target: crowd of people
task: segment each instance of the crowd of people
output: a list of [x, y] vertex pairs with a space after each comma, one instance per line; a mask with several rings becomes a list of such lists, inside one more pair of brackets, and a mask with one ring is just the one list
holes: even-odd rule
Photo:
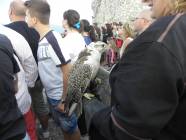
[[[65, 140], [80, 140], [82, 134], [81, 130], [83, 126], [77, 116], [74, 112], [68, 117], [65, 107], [67, 94], [68, 80], [71, 68], [78, 58], [79, 54], [93, 43], [100, 41], [107, 43], [107, 51], [102, 55], [105, 62], [101, 65], [112, 68], [110, 72], [111, 105], [93, 114], [88, 132], [90, 140], [186, 140], [186, 124], [184, 120], [186, 116], [185, 108], [186, 104], [185, 85], [186, 79], [186, 42], [184, 36], [186, 29], [186, 0], [143, 0], [142, 2], [147, 3], [151, 8], [141, 11], [134, 20], [126, 23], [119, 22], [107, 23], [103, 26], [97, 25], [95, 22], [92, 26], [87, 19], [81, 19], [78, 11], [70, 9], [64, 12], [63, 17], [62, 25], [65, 30], [64, 34], [62, 35], [51, 29], [49, 21], [50, 19], [50, 6], [46, 0], [28, 0], [24, 2], [21, 0], [14, 0], [10, 3], [9, 12], [10, 24], [0, 26], [0, 100], [1, 104], [0, 109], [0, 140], [38, 140], [38, 135], [44, 138], [49, 138], [50, 135], [48, 123], [50, 116], [61, 129]], [[39, 128], [36, 128], [36, 117], [39, 121]], [[46, 95], [47, 103], [45, 100], [44, 95]]]
[[92, 26], [86, 19], [81, 21], [84, 26], [83, 32], [82, 33], [85, 39], [87, 45], [88, 45], [92, 42], [101, 41], [106, 43], [107, 45], [107, 51], [106, 51], [104, 56], [103, 56], [105, 61], [104, 65], [111, 67], [119, 61], [119, 60], [122, 56], [124, 52], [124, 51], [130, 42], [139, 35], [147, 28], [152, 24], [154, 20], [151, 17], [151, 10], [149, 9], [145, 9], [140, 12], [138, 16], [134, 19], [125, 23], [119, 22], [117, 22], [107, 23], [103, 25], [99, 25], [99, 27], [95, 22]]

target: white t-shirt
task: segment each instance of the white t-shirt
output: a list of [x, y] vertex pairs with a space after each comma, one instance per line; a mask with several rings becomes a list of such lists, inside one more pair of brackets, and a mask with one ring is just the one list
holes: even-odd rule
[[70, 34], [69, 32], [65, 38], [63, 38], [62, 46], [66, 49], [68, 50], [71, 60], [72, 65], [77, 59], [80, 52], [85, 49], [86, 44], [83, 37], [80, 33], [76, 32], [70, 32]]
[[63, 65], [64, 65], [70, 62], [70, 59], [69, 54], [66, 49], [62, 44], [62, 36], [58, 33], [54, 31], [51, 31], [47, 33], [39, 43], [38, 51], [37, 52], [38, 64], [39, 74], [46, 93], [48, 97], [49, 98], [57, 100], [60, 100], [62, 96], [63, 92], [63, 74], [60, 66]]

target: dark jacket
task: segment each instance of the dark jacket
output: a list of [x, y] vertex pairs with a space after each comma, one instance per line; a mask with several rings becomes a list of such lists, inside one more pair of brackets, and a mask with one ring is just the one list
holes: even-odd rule
[[37, 52], [39, 40], [40, 37], [38, 32], [34, 29], [33, 28], [29, 28], [26, 22], [24, 21], [16, 21], [18, 22], [13, 22], [9, 24], [5, 25], [5, 26], [10, 28], [21, 34], [23, 36], [30, 46], [34, 57], [37, 63]]
[[[186, 140], [186, 96], [185, 92], [186, 72], [186, 15], [179, 15], [175, 16], [169, 16], [161, 18], [152, 25], [132, 42], [127, 49], [120, 62], [115, 67], [111, 73], [110, 78], [110, 84], [112, 91], [112, 95], [111, 99], [112, 105], [109, 107], [95, 114], [91, 126], [90, 131], [91, 139], [122, 140]], [[97, 133], [99, 136], [96, 137]]]
[[26, 132], [24, 119], [18, 107], [17, 102], [15, 96], [15, 92], [13, 80], [13, 75], [20, 71], [17, 63], [13, 56], [13, 47], [9, 39], [5, 36], [1, 34], [0, 35], [0, 140], [20, 140], [24, 137]]

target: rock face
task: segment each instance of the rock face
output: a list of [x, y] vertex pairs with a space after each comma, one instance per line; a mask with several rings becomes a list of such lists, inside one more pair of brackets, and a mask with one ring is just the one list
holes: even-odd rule
[[141, 2], [141, 0], [93, 0], [92, 3], [92, 9], [94, 13], [94, 17], [93, 22], [97, 22], [99, 25], [102, 24], [113, 22], [124, 22], [132, 20], [143, 8], [143, 6]]

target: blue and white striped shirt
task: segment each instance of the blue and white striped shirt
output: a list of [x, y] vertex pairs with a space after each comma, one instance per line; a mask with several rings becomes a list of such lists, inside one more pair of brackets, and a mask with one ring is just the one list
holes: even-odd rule
[[68, 51], [61, 45], [62, 39], [61, 35], [58, 33], [54, 31], [50, 31], [43, 37], [39, 43], [39, 46], [37, 54], [38, 61], [38, 65], [39, 73], [41, 80], [46, 92], [47, 96], [52, 99], [59, 100], [61, 99], [63, 92], [63, 74], [61, 69], [60, 66], [68, 63], [71, 61], [70, 58]]

